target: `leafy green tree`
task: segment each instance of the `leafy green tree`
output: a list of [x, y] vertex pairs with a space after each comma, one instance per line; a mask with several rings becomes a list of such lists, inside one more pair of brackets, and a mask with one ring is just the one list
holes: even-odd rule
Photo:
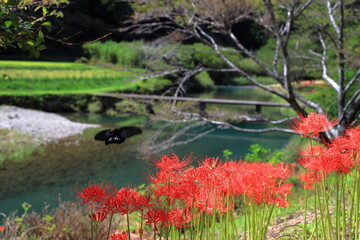
[[51, 23], [49, 20], [50, 17], [63, 17], [62, 12], [58, 10], [70, 1], [66, 0], [2, 0], [0, 3], [0, 49], [15, 48], [19, 48], [25, 51], [29, 52], [30, 56], [38, 57], [40, 55], [40, 51], [46, 49], [44, 35], [44, 27], [47, 31], [51, 31]]

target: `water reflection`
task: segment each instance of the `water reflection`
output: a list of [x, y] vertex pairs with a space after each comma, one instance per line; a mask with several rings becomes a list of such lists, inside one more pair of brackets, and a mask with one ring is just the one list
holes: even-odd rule
[[[147, 162], [149, 158], [146, 153], [138, 151], [138, 146], [142, 144], [146, 138], [150, 137], [154, 130], [151, 126], [143, 128], [144, 133], [129, 139], [123, 144], [105, 146], [103, 142], [94, 141], [92, 137], [99, 129], [89, 129], [81, 136], [73, 137], [47, 147], [45, 151], [35, 154], [28, 163], [8, 163], [1, 170], [0, 181], [2, 185], [0, 192], [0, 212], [8, 212], [19, 208], [23, 202], [30, 202], [37, 210], [42, 207], [44, 202], [48, 202], [53, 206], [57, 206], [58, 193], [61, 193], [62, 200], [71, 200], [73, 195], [71, 190], [77, 187], [83, 186], [92, 181], [110, 181], [118, 186], [135, 186], [147, 181], [151, 167]], [[237, 159], [244, 155], [251, 144], [257, 143], [266, 148], [278, 148], [286, 144], [289, 136], [282, 134], [259, 134], [243, 133], [227, 129], [219, 129], [190, 143], [171, 148], [152, 156], [156, 158], [164, 154], [177, 153], [180, 158], [190, 153], [199, 160], [206, 156], [221, 156], [223, 150], [227, 149], [234, 153], [233, 157]], [[110, 126], [129, 119], [110, 118], [106, 119], [102, 117], [95, 122], [103, 121], [104, 125]], [[196, 129], [183, 135], [181, 139], [188, 139], [199, 133]], [[171, 136], [172, 131], [166, 130], [165, 135]], [[79, 118], [85, 120], [86, 115]]]

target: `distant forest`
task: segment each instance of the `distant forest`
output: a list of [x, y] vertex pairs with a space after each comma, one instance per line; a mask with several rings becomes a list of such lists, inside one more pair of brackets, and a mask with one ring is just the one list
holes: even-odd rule
[[[163, 30], [147, 34], [138, 35], [125, 31], [121, 30], [127, 26], [127, 20], [129, 20], [133, 12], [127, 1], [101, 0], [77, 0], [72, 2], [67, 6], [61, 10], [64, 14], [64, 18], [55, 18], [51, 19], [53, 27], [52, 31], [48, 35], [53, 38], [60, 39], [66, 39], [67, 44], [62, 43], [51, 40], [46, 41], [47, 48], [38, 59], [32, 58], [32, 60], [73, 61], [82, 56], [82, 43], [94, 40], [100, 38], [109, 33], [112, 34], [102, 40], [125, 41], [141, 40], [152, 41], [167, 34]], [[262, 33], [259, 29], [253, 22], [242, 22], [233, 27], [235, 28], [240, 40], [246, 46], [255, 50], [267, 42]], [[17, 49], [8, 48], [5, 52], [1, 52], [0, 59], [4, 59], [25, 60], [29, 59], [28, 54]], [[194, 43], [195, 39], [187, 39], [185, 43]], [[221, 36], [217, 36], [225, 42], [228, 41]]]

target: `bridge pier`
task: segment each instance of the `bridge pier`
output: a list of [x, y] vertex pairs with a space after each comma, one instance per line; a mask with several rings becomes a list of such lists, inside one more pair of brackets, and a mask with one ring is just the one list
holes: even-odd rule
[[201, 117], [203, 117], [207, 118], [208, 116], [208, 114], [206, 112], [206, 103], [204, 102], [199, 102], [199, 113]]
[[262, 106], [260, 105], [255, 105], [255, 110], [257, 113], [261, 113], [261, 110]]

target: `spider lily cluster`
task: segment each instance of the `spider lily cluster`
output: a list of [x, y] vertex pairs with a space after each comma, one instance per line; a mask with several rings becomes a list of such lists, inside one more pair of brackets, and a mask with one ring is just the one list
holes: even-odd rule
[[[117, 190], [110, 184], [100, 185], [91, 185], [79, 191], [77, 195], [82, 205], [86, 204], [91, 208], [90, 220], [95, 223], [93, 237], [96, 237], [96, 226], [107, 217], [112, 218], [114, 214], [126, 215], [128, 220], [129, 214], [138, 214], [141, 218], [139, 233], [139, 238], [142, 239], [143, 224], [151, 225], [154, 232], [154, 240], [159, 235], [165, 238], [177, 238], [181, 235], [191, 239], [216, 239], [220, 233], [222, 239], [232, 239], [240, 233], [236, 226], [234, 208], [237, 203], [236, 199], [240, 199], [242, 203], [247, 209], [246, 227], [248, 234], [264, 237], [274, 211], [274, 207], [287, 206], [287, 197], [293, 185], [285, 182], [292, 173], [292, 166], [282, 163], [275, 165], [263, 163], [229, 162], [222, 163], [216, 158], [207, 158], [196, 167], [190, 166], [191, 158], [180, 160], [175, 154], [162, 156], [161, 161], [154, 161], [154, 165], [158, 171], [152, 178], [152, 183], [149, 187], [146, 195], [142, 195], [130, 187]], [[130, 235], [122, 234], [121, 237], [115, 238], [120, 235], [111, 235], [109, 239], [130, 239]], [[217, 227], [215, 223], [219, 222], [223, 223]]]
[[[344, 135], [335, 139], [332, 143], [322, 145], [318, 142], [315, 146], [311, 137], [309, 139], [310, 143], [308, 148], [304, 149], [301, 153], [301, 157], [298, 161], [301, 166], [305, 169], [298, 177], [305, 189], [305, 210], [303, 232], [303, 240], [308, 238], [306, 213], [309, 207], [308, 204], [309, 190], [313, 197], [311, 207], [314, 215], [315, 230], [311, 233], [311, 237], [318, 239], [360, 239], [359, 229], [360, 199], [360, 178], [359, 174], [360, 166], [360, 127], [348, 128]], [[320, 133], [328, 130], [335, 125], [338, 121], [328, 121], [324, 115], [312, 113], [306, 118], [302, 118], [296, 123], [295, 130], [303, 136], [316, 137], [320, 137]]]
[[[175, 154], [161, 156], [161, 160], [152, 160], [156, 170], [146, 191], [137, 191], [131, 188], [116, 189], [112, 184], [92, 184], [76, 193], [81, 205], [89, 206], [90, 212], [89, 216], [92, 225], [91, 239], [102, 239], [106, 236], [97, 236], [97, 227], [108, 217], [109, 222], [107, 239], [115, 240], [126, 239], [144, 239], [144, 227], [149, 224], [153, 239], [245, 239], [257, 240], [265, 239], [276, 208], [289, 206], [288, 197], [293, 186], [288, 180], [295, 172], [295, 164], [280, 163], [275, 165], [267, 163], [236, 161], [220, 162], [218, 158], [206, 158], [193, 167], [191, 157], [180, 160]], [[302, 152], [298, 163], [303, 167], [298, 176], [304, 188], [304, 206], [305, 212], [302, 235], [304, 239], [344, 239], [349, 236], [353, 239], [359, 239], [360, 183], [359, 169], [360, 127], [348, 129], [345, 135], [326, 145], [315, 145], [311, 142], [310, 146]], [[303, 136], [319, 136], [320, 132], [329, 130], [336, 122], [326, 121], [325, 115], [311, 114], [306, 118], [301, 118], [295, 124], [294, 129]], [[126, 216], [127, 227], [121, 232], [113, 233], [110, 225], [115, 214]], [[130, 234], [130, 215], [138, 215], [140, 220], [139, 229]], [[315, 226], [310, 232], [306, 212], [313, 212], [315, 216], [311, 223]], [[237, 220], [239, 213], [244, 215], [241, 226]]]

